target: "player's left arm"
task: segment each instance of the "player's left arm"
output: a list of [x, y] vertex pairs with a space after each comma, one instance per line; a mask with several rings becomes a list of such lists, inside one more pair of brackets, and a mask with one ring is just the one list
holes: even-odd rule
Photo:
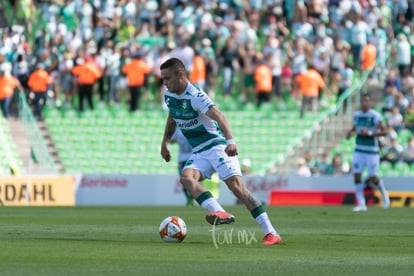
[[225, 137], [226, 138], [227, 146], [225, 150], [228, 155], [230, 156], [234, 156], [238, 154], [237, 149], [237, 147], [233, 138], [231, 129], [230, 124], [227, 119], [224, 115], [216, 106], [212, 106], [206, 113], [206, 115], [217, 122]]
[[377, 137], [384, 136], [388, 135], [388, 131], [385, 125], [381, 120], [377, 125], [377, 130], [372, 133], [372, 137], [373, 136]]

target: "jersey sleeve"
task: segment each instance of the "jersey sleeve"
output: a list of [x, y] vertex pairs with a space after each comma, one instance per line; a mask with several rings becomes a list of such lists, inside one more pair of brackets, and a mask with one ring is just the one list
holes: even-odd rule
[[353, 115], [353, 117], [352, 122], [353, 120], [353, 125], [356, 126], [357, 122], [358, 114], [356, 111]]
[[197, 110], [203, 114], [205, 114], [211, 107], [215, 105], [205, 92], [201, 91], [200, 91], [196, 93], [193, 98], [192, 103], [194, 109]]

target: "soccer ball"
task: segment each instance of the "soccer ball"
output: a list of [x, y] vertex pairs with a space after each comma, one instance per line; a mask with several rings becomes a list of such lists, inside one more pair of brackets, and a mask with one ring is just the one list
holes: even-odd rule
[[176, 216], [172, 216], [165, 218], [161, 223], [159, 229], [160, 236], [163, 241], [168, 242], [182, 242], [186, 236], [187, 232], [187, 227], [185, 222], [180, 217]]

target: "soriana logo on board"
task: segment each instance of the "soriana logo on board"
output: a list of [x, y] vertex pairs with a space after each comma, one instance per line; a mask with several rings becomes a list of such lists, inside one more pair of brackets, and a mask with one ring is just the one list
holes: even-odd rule
[[74, 189], [75, 185], [75, 177], [71, 176], [40, 176], [42, 177], [33, 176], [31, 177], [4, 177], [0, 178], [0, 205], [7, 206], [75, 206], [75, 193]]

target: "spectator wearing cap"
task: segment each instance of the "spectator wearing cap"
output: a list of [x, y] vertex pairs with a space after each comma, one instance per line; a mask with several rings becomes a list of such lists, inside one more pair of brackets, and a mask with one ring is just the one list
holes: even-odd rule
[[72, 70], [72, 73], [77, 79], [79, 98], [79, 112], [84, 112], [83, 103], [84, 98], [86, 98], [88, 102], [90, 109], [93, 111], [94, 107], [92, 98], [93, 88], [94, 85], [101, 76], [102, 72], [97, 66], [91, 59], [90, 57], [86, 57], [84, 61], [79, 59], [78, 61], [78, 65], [74, 66]]
[[10, 74], [3, 68], [0, 67], [0, 107], [2, 111], [4, 118], [8, 119], [9, 115], [10, 105], [12, 98], [13, 97], [15, 88], [17, 88], [21, 91], [23, 91], [23, 88], [17, 78], [14, 77]]
[[128, 84], [130, 95], [130, 111], [135, 112], [139, 107], [139, 102], [144, 84], [145, 82], [145, 76], [152, 71], [151, 67], [141, 59], [141, 55], [138, 53], [134, 53], [131, 61], [124, 65], [121, 70], [126, 76], [128, 80]]
[[47, 100], [47, 93], [49, 85], [51, 84], [53, 80], [47, 71], [43, 67], [41, 64], [38, 64], [36, 69], [30, 74], [28, 81], [28, 85], [31, 91], [35, 93], [34, 104], [34, 115], [40, 120], [42, 117], [41, 112]]

